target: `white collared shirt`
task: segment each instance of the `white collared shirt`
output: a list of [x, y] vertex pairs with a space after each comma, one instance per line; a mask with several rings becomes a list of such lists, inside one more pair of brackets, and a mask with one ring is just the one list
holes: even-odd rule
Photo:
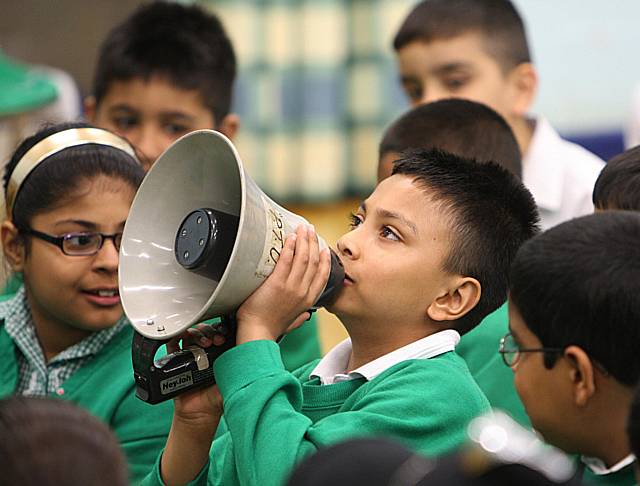
[[523, 160], [523, 182], [533, 195], [540, 213], [542, 230], [544, 230], [575, 217], [593, 213], [592, 194], [596, 180], [605, 163], [595, 155], [578, 145], [562, 139], [545, 118], [539, 117], [528, 149]]
[[636, 460], [635, 454], [630, 454], [620, 461], [608, 469], [602, 459], [584, 456], [581, 456], [581, 461], [596, 475], [605, 475], [614, 473], [619, 471], [631, 464]]
[[625, 149], [629, 149], [640, 144], [640, 83], [635, 88], [633, 95], [630, 111], [631, 115], [625, 130]]
[[454, 350], [460, 339], [458, 331], [450, 330], [441, 331], [409, 344], [380, 357], [352, 371], [346, 371], [352, 350], [352, 345], [350, 337], [337, 345], [326, 354], [310, 374], [310, 378], [318, 377], [323, 385], [331, 384], [360, 378], [364, 378], [369, 381], [396, 364], [411, 359], [427, 359]]

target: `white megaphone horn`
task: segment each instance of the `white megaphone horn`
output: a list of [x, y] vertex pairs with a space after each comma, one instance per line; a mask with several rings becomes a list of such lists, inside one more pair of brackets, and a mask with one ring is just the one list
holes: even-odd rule
[[[212, 375], [209, 359], [198, 349], [190, 350], [196, 363], [183, 366], [180, 375], [145, 376], [145, 367], [160, 368], [153, 360], [156, 350], [168, 339], [181, 334], [194, 324], [212, 318], [232, 314], [272, 271], [283, 247], [285, 238], [307, 220], [286, 210], [267, 197], [246, 173], [236, 149], [224, 135], [212, 130], [200, 130], [183, 136], [167, 149], [152, 167], [135, 196], [124, 231], [120, 250], [119, 279], [120, 298], [126, 315], [139, 335], [134, 338], [134, 365], [139, 397], [151, 402], [162, 401], [192, 387], [200, 379], [192, 370]], [[330, 277], [316, 306], [323, 305], [342, 284], [345, 274], [337, 256], [332, 252]], [[163, 394], [141, 390], [140, 386], [156, 378]], [[326, 242], [319, 237], [320, 249], [327, 248]], [[181, 356], [179, 362], [190, 361]], [[166, 365], [170, 359], [164, 359], [161, 364]]]

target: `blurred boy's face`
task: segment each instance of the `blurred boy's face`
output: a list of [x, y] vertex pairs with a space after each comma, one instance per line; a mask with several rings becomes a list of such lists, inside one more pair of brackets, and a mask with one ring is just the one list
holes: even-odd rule
[[431, 202], [427, 192], [413, 183], [411, 177], [396, 174], [382, 181], [368, 199], [364, 201], [354, 216], [352, 230], [341, 237], [336, 245], [348, 279], [328, 310], [342, 318], [380, 321], [381, 315], [390, 323], [405, 323], [426, 322], [429, 305], [440, 296], [447, 292], [448, 286], [455, 277], [442, 270], [443, 262], [449, 252], [451, 231], [448, 218], [439, 204]]
[[[546, 368], [544, 364], [544, 352], [521, 352], [513, 368], [515, 387], [523, 403], [534, 429], [541, 433], [546, 441], [568, 452], [578, 452], [572, 441], [571, 417], [575, 415], [575, 411], [571, 386], [566, 378], [570, 374], [566, 369], [564, 359], [559, 358], [551, 369]], [[519, 349], [539, 349], [544, 347], [538, 337], [528, 328], [518, 310], [509, 300], [509, 326], [511, 334]]]
[[139, 152], [143, 164], [147, 170], [162, 153], [167, 148], [178, 138], [194, 130], [216, 128], [216, 122], [211, 111], [203, 102], [199, 90], [186, 90], [178, 88], [170, 82], [160, 77], [153, 77], [147, 81], [138, 77], [127, 81], [115, 81], [111, 83], [105, 95], [98, 105], [88, 99], [86, 105], [87, 116], [93, 125], [113, 131], [126, 138]]
[[513, 121], [515, 117], [525, 116], [533, 94], [527, 91], [529, 87], [522, 83], [520, 66], [515, 68], [508, 73], [504, 73], [497, 61], [486, 52], [481, 34], [471, 32], [447, 39], [438, 39], [428, 43], [417, 41], [408, 44], [398, 51], [398, 63], [402, 85], [412, 106], [449, 98], [463, 98], [486, 104], [498, 112], [508, 121]]

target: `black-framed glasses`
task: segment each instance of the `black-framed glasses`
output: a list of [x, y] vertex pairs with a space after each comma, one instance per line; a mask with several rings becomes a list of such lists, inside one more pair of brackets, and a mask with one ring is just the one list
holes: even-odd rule
[[511, 333], [507, 333], [500, 341], [499, 351], [505, 364], [509, 367], [512, 368], [517, 365], [522, 353], [540, 352], [547, 353], [560, 353], [565, 350], [562, 348], [520, 348], [514, 339]]
[[42, 240], [58, 246], [64, 254], [71, 256], [88, 256], [93, 255], [99, 252], [103, 245], [105, 240], [111, 239], [117, 251], [119, 251], [123, 233], [106, 234], [95, 232], [87, 232], [67, 233], [60, 236], [54, 236], [32, 229], [28, 229], [23, 232]]

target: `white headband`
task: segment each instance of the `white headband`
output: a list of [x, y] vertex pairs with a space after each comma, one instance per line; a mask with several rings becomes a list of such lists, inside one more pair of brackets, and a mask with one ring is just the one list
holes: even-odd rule
[[76, 146], [88, 144], [94, 144], [110, 146], [123, 151], [138, 161], [134, 150], [126, 140], [108, 131], [96, 128], [72, 128], [51, 135], [40, 141], [27, 151], [14, 168], [7, 186], [6, 197], [6, 208], [8, 217], [13, 217], [13, 207], [18, 193], [23, 183], [32, 171], [42, 162], [49, 157], [65, 149]]

